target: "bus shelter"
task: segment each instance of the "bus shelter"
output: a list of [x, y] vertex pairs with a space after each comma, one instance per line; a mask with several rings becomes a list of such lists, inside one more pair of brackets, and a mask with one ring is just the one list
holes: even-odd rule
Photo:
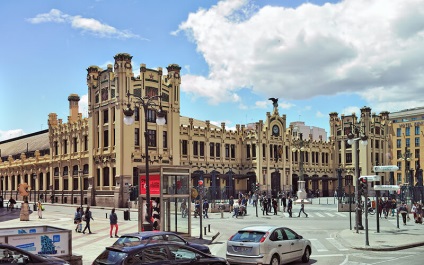
[[[191, 236], [191, 203], [190, 174], [190, 168], [179, 166], [151, 166], [149, 170], [150, 210], [151, 222], [153, 226], [153, 230], [168, 231], [184, 235]], [[138, 218], [139, 222], [138, 227], [138, 231], [143, 231], [145, 226], [147, 213], [146, 202], [146, 172], [145, 167], [138, 167], [139, 183], [139, 205]], [[182, 212], [181, 206], [184, 202], [187, 207], [185, 213]]]

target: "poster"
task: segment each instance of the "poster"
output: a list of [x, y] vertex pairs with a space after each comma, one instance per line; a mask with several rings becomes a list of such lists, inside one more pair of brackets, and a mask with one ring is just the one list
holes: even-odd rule
[[[149, 177], [149, 185], [150, 195], [160, 196], [160, 175], [158, 174], [150, 174]], [[146, 195], [146, 176], [144, 175], [140, 175], [140, 194]]]

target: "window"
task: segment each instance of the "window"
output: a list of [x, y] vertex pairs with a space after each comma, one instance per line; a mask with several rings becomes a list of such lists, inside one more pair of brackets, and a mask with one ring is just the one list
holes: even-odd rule
[[350, 153], [346, 153], [346, 158], [345, 159], [346, 163], [347, 163], [351, 164], [352, 162], [352, 154]]
[[255, 158], [256, 158], [256, 145], [254, 144], [252, 144], [252, 157]]
[[419, 135], [420, 133], [420, 127], [419, 126], [415, 126], [415, 135]]
[[141, 263], [132, 263], [135, 264], [145, 264], [152, 263], [159, 264], [159, 261], [167, 261], [168, 259], [167, 251], [165, 247], [157, 246], [153, 246], [155, 247], [149, 247], [145, 249], [142, 250], [142, 256], [143, 262]]
[[67, 154], [67, 147], [68, 143], [67, 140], [64, 140], [63, 143], [63, 153], [66, 154]]
[[168, 147], [167, 144], [167, 131], [163, 131], [163, 148], [167, 148]]
[[421, 138], [417, 137], [415, 139], [415, 147], [419, 147], [420, 145], [420, 139]]
[[107, 124], [109, 119], [109, 113], [107, 109], [103, 111], [103, 124]]
[[410, 127], [406, 127], [405, 130], [405, 132], [406, 136], [410, 136]]
[[380, 148], [380, 141], [379, 140], [375, 140], [375, 148], [378, 149]]
[[215, 155], [214, 143], [210, 143], [210, 157], [214, 157]]
[[410, 147], [410, 138], [406, 138], [406, 147]]
[[401, 137], [401, 128], [397, 128], [396, 131], [396, 135], [397, 137]]
[[291, 230], [286, 228], [284, 228], [284, 231], [286, 235], [288, 240], [293, 240], [297, 239], [297, 235]]
[[59, 167], [55, 167], [54, 170], [54, 176], [59, 176]]
[[396, 151], [397, 159], [400, 159], [402, 156], [401, 150], [398, 150]]
[[235, 158], [235, 145], [233, 144], [232, 143], [230, 149], [231, 147], [231, 158]]
[[73, 152], [75, 153], [78, 151], [77, 148], [78, 150], [77, 146], [78, 148], [77, 143], [77, 137], [74, 137], [73, 140]]
[[[196, 260], [196, 254], [195, 252], [185, 248], [173, 245], [171, 245], [170, 244], [169, 249], [174, 260], [186, 260], [186, 262], [184, 262], [184, 264], [189, 263], [194, 263], [191, 261]], [[179, 261], [178, 264], [180, 264]]]
[[401, 148], [401, 139], [397, 139], [396, 142], [396, 146], [397, 148]]
[[266, 144], [262, 144], [262, 155], [265, 160], [266, 157]]
[[225, 157], [227, 160], [230, 156], [230, 152], [229, 147], [231, 145], [227, 144], [225, 146]]
[[88, 149], [88, 137], [86, 134], [84, 137], [84, 151], [87, 151]]
[[200, 156], [203, 157], [204, 157], [204, 149], [205, 143], [203, 141], [199, 141], [201, 142], [198, 144], [200, 144], [199, 149], [200, 147]]
[[63, 169], [63, 176], [68, 176], [68, 166], [65, 166]]
[[216, 157], [219, 158], [220, 156], [220, 143], [216, 143]]
[[156, 130], [149, 130], [147, 131], [148, 137], [148, 146], [151, 147], [156, 147]]
[[140, 135], [139, 128], [135, 128], [134, 136], [135, 146], [139, 146], [140, 144]]
[[54, 155], [58, 155], [58, 142], [56, 141], [54, 141]]
[[198, 141], [193, 141], [193, 154], [194, 156], [198, 156]]
[[109, 141], [108, 130], [105, 130], [103, 134], [103, 143], [104, 145], [102, 146], [107, 147], [109, 146]]
[[249, 144], [245, 147], [247, 147], [246, 150], [246, 157], [249, 158], [250, 158], [250, 145]]
[[187, 149], [188, 144], [187, 140], [182, 140], [182, 155], [187, 155], [188, 151], [187, 153], [188, 150]]
[[139, 107], [135, 107], [134, 110], [134, 119], [135, 121], [139, 121], [140, 119], [140, 111]]
[[414, 157], [417, 159], [421, 158], [420, 157], [420, 149], [415, 149], [415, 152]]
[[156, 111], [151, 109], [148, 109], [147, 112], [147, 121], [149, 122], [156, 123]]

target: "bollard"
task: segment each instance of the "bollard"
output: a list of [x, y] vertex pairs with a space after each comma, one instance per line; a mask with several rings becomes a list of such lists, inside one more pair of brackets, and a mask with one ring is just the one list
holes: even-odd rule
[[328, 201], [328, 196], [327, 199], [327, 206], [329, 204]]
[[206, 227], [204, 227], [204, 235], [208, 234], [206, 232]]
[[320, 197], [319, 199], [319, 203], [317, 204], [320, 204]]
[[106, 220], [108, 217], [107, 216], [107, 212], [106, 215]]
[[210, 224], [208, 224], [208, 232], [210, 232]]

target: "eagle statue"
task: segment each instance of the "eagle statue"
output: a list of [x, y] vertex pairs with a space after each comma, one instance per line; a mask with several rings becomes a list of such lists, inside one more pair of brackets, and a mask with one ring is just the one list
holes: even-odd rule
[[277, 108], [278, 106], [278, 98], [269, 98], [269, 101], [270, 99], [273, 103], [274, 108]]

